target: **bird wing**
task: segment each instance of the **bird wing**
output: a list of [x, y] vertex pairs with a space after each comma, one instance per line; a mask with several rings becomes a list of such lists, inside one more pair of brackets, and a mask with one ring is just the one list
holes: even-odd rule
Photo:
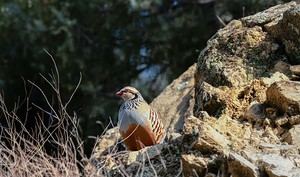
[[161, 120], [160, 121], [160, 116], [157, 112], [152, 109], [150, 109], [149, 121], [150, 121], [153, 133], [155, 134], [156, 141], [157, 143], [161, 143], [164, 139], [165, 135], [165, 132], [163, 124]]

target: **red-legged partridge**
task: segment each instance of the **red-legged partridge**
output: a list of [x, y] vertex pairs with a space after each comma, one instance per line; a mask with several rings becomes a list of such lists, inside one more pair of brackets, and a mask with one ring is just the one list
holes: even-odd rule
[[155, 112], [143, 98], [139, 91], [133, 87], [127, 86], [122, 89], [115, 94], [120, 97], [121, 97], [124, 101], [119, 110], [118, 121], [119, 130], [125, 144], [129, 150], [137, 150], [141, 149], [146, 146], [149, 146], [160, 143], [162, 142], [165, 136], [165, 131], [162, 123], [157, 112]]

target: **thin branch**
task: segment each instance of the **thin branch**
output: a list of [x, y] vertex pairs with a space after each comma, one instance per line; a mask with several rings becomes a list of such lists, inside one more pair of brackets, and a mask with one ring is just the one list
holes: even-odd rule
[[60, 85], [59, 81], [60, 83], [60, 78], [58, 68], [54, 59], [52, 55], [45, 49], [44, 50], [48, 55], [48, 57], [49, 55], [53, 63], [56, 73], [57, 78], [56, 81], [56, 86], [59, 86]]
[[34, 83], [29, 80], [28, 81], [29, 83], [37, 88], [43, 96], [47, 104], [54, 113], [55, 113], [56, 117], [59, 117], [54, 109], [50, 103], [47, 97], [42, 89]]
[[82, 74], [80, 71], [80, 77], [78, 82], [70, 97], [66, 104], [65, 103], [64, 109], [66, 109], [66, 108], [71, 101], [74, 95], [77, 91], [81, 83], [82, 79]]

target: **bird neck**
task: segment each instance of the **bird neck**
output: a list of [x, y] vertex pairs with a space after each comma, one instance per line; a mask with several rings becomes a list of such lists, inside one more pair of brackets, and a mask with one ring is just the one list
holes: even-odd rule
[[127, 100], [123, 103], [123, 107], [124, 109], [128, 109], [137, 108], [140, 104], [141, 102], [145, 102], [145, 101], [141, 95], [140, 94], [136, 94], [134, 98]]
[[126, 101], [143, 101], [144, 100], [141, 94], [139, 93], [138, 93], [134, 95], [134, 97]]

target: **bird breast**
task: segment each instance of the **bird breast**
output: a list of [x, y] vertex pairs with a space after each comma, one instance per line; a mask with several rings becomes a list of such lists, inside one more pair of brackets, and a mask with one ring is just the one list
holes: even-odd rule
[[150, 113], [149, 109], [150, 110], [149, 106], [141, 103], [142, 104], [139, 104], [135, 107], [131, 107], [132, 104], [128, 103], [127, 105], [125, 101], [125, 103], [123, 107], [122, 105], [119, 112], [118, 120], [119, 118], [118, 123], [120, 131], [125, 132], [129, 130], [127, 129], [131, 126], [129, 125], [135, 125], [148, 126], [148, 118]]

